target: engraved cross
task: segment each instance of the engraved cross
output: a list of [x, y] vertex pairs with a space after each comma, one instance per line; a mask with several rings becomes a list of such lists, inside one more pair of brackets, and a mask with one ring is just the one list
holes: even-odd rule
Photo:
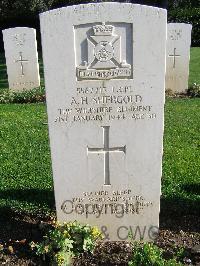
[[176, 48], [174, 48], [174, 50], [173, 54], [169, 55], [169, 57], [173, 57], [173, 68], [175, 68], [176, 61], [176, 57], [180, 57], [180, 55], [177, 55], [176, 52]]
[[126, 146], [120, 147], [109, 147], [109, 132], [110, 126], [102, 126], [103, 130], [103, 148], [91, 148], [87, 147], [87, 153], [93, 153], [100, 154], [100, 153], [104, 154], [104, 185], [111, 185], [110, 180], [110, 173], [109, 158], [109, 154], [115, 152], [123, 152], [125, 155], [126, 151]]
[[20, 62], [21, 68], [21, 75], [24, 76], [24, 67], [23, 63], [30, 62], [28, 60], [24, 59], [23, 60], [22, 53], [23, 52], [19, 52], [20, 58], [19, 60], [15, 60], [15, 62]]

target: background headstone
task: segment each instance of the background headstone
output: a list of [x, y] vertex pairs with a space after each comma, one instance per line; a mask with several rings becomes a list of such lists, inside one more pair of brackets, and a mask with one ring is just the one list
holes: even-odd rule
[[126, 240], [130, 229], [136, 239], [142, 237], [147, 240], [152, 239], [159, 224], [159, 219], [161, 184], [162, 147], [163, 131], [165, 72], [166, 18], [166, 10], [139, 5], [116, 3], [101, 3], [74, 6], [53, 10], [40, 15], [48, 115], [48, 119], [57, 214], [58, 221], [71, 221], [75, 220], [99, 226], [107, 239]]
[[166, 59], [166, 90], [170, 90], [172, 92], [179, 92], [177, 93], [185, 92], [188, 88], [189, 66], [190, 55], [191, 35], [192, 25], [188, 24], [180, 23], [169, 23], [167, 26], [167, 36]]
[[11, 28], [3, 30], [3, 36], [5, 53], [7, 69], [9, 88], [17, 91], [25, 89], [30, 89], [35, 88], [40, 86], [40, 81], [38, 59], [37, 47], [36, 36], [36, 30], [31, 28], [21, 27], [17, 27], [15, 28]]

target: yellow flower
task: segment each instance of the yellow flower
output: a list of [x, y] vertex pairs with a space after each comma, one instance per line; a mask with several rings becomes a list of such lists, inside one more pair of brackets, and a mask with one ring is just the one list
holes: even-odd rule
[[44, 250], [47, 254], [49, 250], [49, 246], [48, 245], [44, 247]]
[[92, 236], [95, 238], [101, 238], [102, 236], [102, 235], [100, 231], [97, 227], [93, 227], [92, 230]]
[[36, 246], [36, 244], [33, 240], [30, 244], [31, 249], [35, 248]]
[[56, 256], [56, 260], [58, 265], [59, 266], [63, 265], [65, 259], [64, 259], [63, 255], [62, 255], [59, 253], [54, 256]]
[[66, 238], [69, 238], [70, 236], [67, 230], [63, 230], [65, 231], [63, 233]]
[[57, 228], [61, 226], [61, 223], [59, 221], [55, 221], [54, 224], [55, 227]]
[[68, 229], [69, 228], [73, 226], [73, 224], [74, 223], [70, 222], [68, 223], [67, 224]]

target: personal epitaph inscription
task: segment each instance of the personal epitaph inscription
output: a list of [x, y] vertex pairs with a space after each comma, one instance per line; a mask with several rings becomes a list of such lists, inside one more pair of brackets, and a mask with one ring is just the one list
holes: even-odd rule
[[7, 70], [9, 86], [10, 89], [15, 90], [32, 89], [40, 86], [39, 68], [38, 61], [37, 47], [36, 38], [36, 33], [35, 29], [20, 27], [12, 28], [4, 30], [3, 31], [4, 46], [6, 59]]
[[166, 27], [166, 10], [139, 5], [116, 3], [96, 3], [69, 7], [53, 10], [40, 15], [47, 102], [49, 132], [52, 161], [57, 217], [59, 221], [77, 221], [99, 226], [107, 240], [127, 240], [129, 231], [133, 233], [133, 239], [154, 240], [159, 224], [160, 196], [163, 127]]
[[190, 55], [191, 33], [192, 26], [190, 24], [178, 23], [169, 23], [168, 26], [167, 42], [166, 55], [166, 89], [171, 91], [180, 93], [185, 92], [188, 88], [189, 65]]

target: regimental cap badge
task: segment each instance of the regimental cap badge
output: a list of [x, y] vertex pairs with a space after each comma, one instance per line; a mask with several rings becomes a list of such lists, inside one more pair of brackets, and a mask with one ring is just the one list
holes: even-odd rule
[[101, 24], [94, 25], [91, 29], [92, 34], [87, 36], [88, 60], [86, 61], [84, 60], [82, 64], [77, 67], [77, 76], [78, 80], [91, 79], [115, 79], [130, 78], [132, 74], [132, 66], [126, 62], [125, 58], [122, 58], [121, 49], [121, 44], [122, 40], [120, 35], [116, 33], [115, 27], [111, 25], [106, 25], [105, 22]]

